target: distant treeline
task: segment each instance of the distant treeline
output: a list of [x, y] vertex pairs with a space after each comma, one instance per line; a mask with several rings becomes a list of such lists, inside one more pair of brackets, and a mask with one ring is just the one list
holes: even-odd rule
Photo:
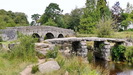
[[21, 12], [17, 12], [7, 11], [3, 9], [1, 9], [0, 12], [0, 29], [2, 29], [6, 27], [11, 27], [18, 26], [29, 25], [29, 23], [27, 19], [27, 15], [26, 14]]

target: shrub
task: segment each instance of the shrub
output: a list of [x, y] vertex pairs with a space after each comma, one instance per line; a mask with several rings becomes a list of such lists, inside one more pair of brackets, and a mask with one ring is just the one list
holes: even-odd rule
[[55, 49], [53, 50], [48, 50], [47, 55], [46, 53], [46, 58], [56, 58], [58, 54], [59, 47], [57, 46], [53, 48]]
[[38, 71], [39, 71], [38, 66], [39, 65], [34, 65], [32, 68], [32, 69], [31, 73], [34, 74]]
[[125, 54], [124, 54], [126, 59], [129, 63], [133, 64], [133, 46], [129, 47], [126, 47], [126, 49]]
[[96, 26], [97, 27], [96, 32], [99, 38], [100, 37], [108, 37], [112, 35], [114, 30], [113, 27], [113, 25], [111, 25], [115, 22], [111, 19], [105, 19], [107, 20], [103, 19], [99, 21]]
[[124, 53], [126, 49], [126, 47], [122, 45], [116, 45], [111, 49], [112, 53], [112, 59], [116, 61], [123, 61], [125, 59], [124, 54]]
[[3, 40], [1, 36], [0, 37], [0, 42], [3, 42]]
[[41, 53], [37, 52], [36, 51], [36, 56], [40, 59], [44, 59], [45, 57], [46, 56]]
[[133, 31], [133, 29], [129, 29], [126, 31]]
[[34, 42], [35, 44], [36, 40], [30, 36], [24, 36], [19, 39], [20, 40], [20, 44], [16, 45], [14, 46], [16, 47], [13, 47], [8, 55], [8, 58], [11, 59], [21, 59], [25, 61], [27, 60], [31, 60], [34, 61], [35, 60], [36, 62], [36, 56], [35, 58], [36, 55]]
[[63, 67], [66, 61], [65, 57], [60, 54], [62, 53], [58, 53], [58, 55], [56, 59], [56, 60], [61, 68]]

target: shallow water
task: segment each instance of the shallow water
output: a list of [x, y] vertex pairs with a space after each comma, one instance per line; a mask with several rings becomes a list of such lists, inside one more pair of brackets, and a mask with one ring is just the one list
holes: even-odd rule
[[108, 69], [110, 73], [110, 75], [133, 75], [133, 66], [131, 66], [127, 64], [123, 63], [119, 63], [109, 62], [97, 59], [98, 60], [96, 60], [94, 65], [96, 66], [100, 66], [101, 67], [104, 69]]

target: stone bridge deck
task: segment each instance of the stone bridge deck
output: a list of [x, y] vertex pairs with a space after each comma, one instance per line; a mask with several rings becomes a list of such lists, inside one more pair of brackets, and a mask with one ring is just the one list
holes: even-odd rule
[[52, 43], [58, 43], [69, 42], [82, 41], [104, 41], [117, 42], [126, 42], [126, 40], [125, 39], [121, 39], [109, 38], [105, 38], [91, 37], [71, 37], [67, 38], [60, 38], [50, 39], [44, 40]]
[[94, 50], [94, 53], [95, 57], [101, 58], [105, 60], [109, 61], [111, 60], [110, 56], [111, 58], [111, 50], [110, 52], [112, 45], [111, 46], [112, 41], [114, 44], [113, 46], [121, 45], [121, 44], [125, 45], [127, 41], [124, 39], [107, 38], [90, 37], [71, 37], [67, 38], [60, 38], [50, 39], [44, 40], [53, 44], [60, 44], [62, 46], [67, 44], [65, 43], [72, 44], [70, 45], [71, 47], [69, 48], [73, 48], [71, 50], [75, 52], [77, 55], [82, 55], [80, 56], [86, 57], [89, 50], [87, 46], [87, 42], [85, 41], [91, 41], [95, 42], [93, 44], [92, 50]]

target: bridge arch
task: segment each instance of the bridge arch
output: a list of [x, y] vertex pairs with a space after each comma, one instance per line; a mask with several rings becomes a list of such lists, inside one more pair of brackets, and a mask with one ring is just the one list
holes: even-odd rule
[[64, 38], [63, 34], [59, 34], [58, 37], [59, 38]]
[[53, 34], [52, 33], [48, 33], [46, 34], [44, 39], [51, 39], [55, 38]]
[[36, 33], [34, 33], [33, 32], [32, 37], [36, 38], [40, 38], [40, 35]]

